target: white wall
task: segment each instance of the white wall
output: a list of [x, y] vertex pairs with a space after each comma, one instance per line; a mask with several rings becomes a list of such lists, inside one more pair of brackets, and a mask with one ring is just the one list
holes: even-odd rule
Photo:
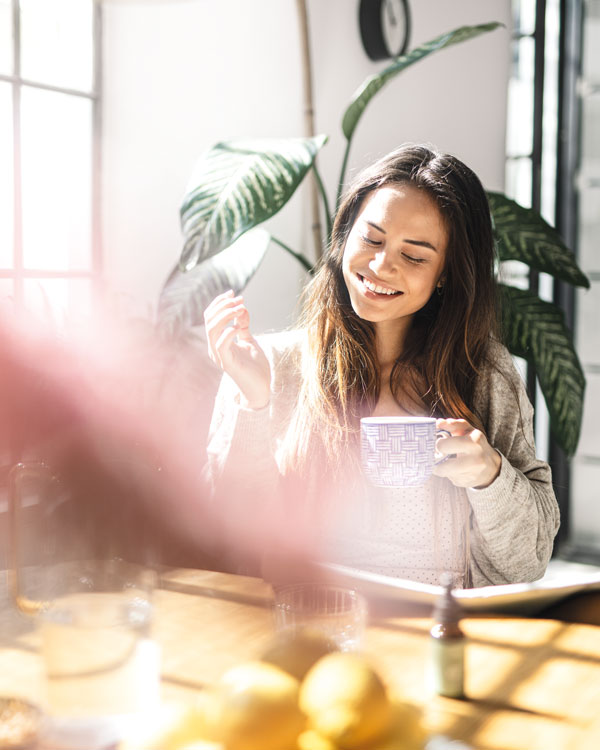
[[[182, 243], [177, 210], [195, 159], [218, 140], [243, 136], [303, 136], [302, 85], [296, 0], [166, 0], [152, 3], [111, 3], [104, 6], [103, 129], [103, 231], [106, 279], [114, 291], [130, 296], [138, 309], [152, 310], [164, 277], [178, 258]], [[495, 190], [503, 187], [506, 94], [509, 60], [509, 30], [503, 29], [432, 56], [398, 76], [374, 99], [359, 125], [354, 140], [349, 174], [405, 141], [426, 141], [457, 155], [474, 168], [486, 186]], [[318, 161], [332, 203], [345, 140], [340, 129], [341, 115], [352, 94], [365, 77], [381, 69], [386, 63], [372, 63], [362, 49], [358, 25], [358, 0], [308, 0], [317, 131], [331, 136]], [[304, 276], [296, 261], [273, 245], [246, 293], [256, 331], [282, 327], [289, 322]], [[413, 25], [412, 46], [461, 25], [499, 20], [510, 26], [510, 0], [412, 0]], [[310, 220], [305, 189], [268, 223], [271, 231], [289, 244], [310, 255]]]

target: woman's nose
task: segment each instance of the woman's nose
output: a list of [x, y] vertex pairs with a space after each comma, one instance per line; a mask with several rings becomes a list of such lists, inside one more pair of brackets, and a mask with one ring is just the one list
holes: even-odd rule
[[392, 257], [387, 253], [382, 250], [375, 254], [369, 263], [370, 270], [379, 275], [381, 273], [391, 273], [396, 270], [396, 266]]

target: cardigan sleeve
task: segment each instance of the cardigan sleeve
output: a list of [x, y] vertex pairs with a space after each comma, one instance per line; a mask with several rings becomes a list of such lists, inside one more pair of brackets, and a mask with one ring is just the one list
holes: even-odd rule
[[279, 488], [281, 476], [276, 458], [277, 447], [286, 431], [297, 391], [299, 338], [293, 331], [263, 336], [258, 339], [271, 365], [271, 399], [266, 407], [256, 410], [243, 407], [240, 403], [240, 394], [237, 386], [227, 374], [223, 375], [216, 399], [209, 431], [207, 451], [208, 456], [207, 471], [213, 496], [233, 510], [239, 502], [248, 505], [248, 499], [274, 498]]
[[543, 576], [552, 552], [554, 539], [559, 527], [559, 511], [552, 485], [550, 468], [547, 463], [536, 457], [533, 432], [533, 408], [529, 400], [522, 380], [507, 349], [495, 341], [490, 347], [489, 358], [490, 364], [478, 383], [475, 394], [475, 406], [485, 426], [488, 442], [502, 455], [501, 467], [498, 477], [485, 489], [468, 489], [467, 493], [472, 511], [471, 544], [471, 577], [473, 586], [534, 581]]

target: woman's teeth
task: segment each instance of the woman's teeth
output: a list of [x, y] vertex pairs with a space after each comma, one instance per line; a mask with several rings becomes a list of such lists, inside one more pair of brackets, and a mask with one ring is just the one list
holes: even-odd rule
[[385, 294], [390, 296], [401, 293], [399, 291], [392, 289], [382, 287], [375, 284], [368, 280], [364, 277], [361, 277], [362, 282], [366, 288], [373, 292], [380, 294]]

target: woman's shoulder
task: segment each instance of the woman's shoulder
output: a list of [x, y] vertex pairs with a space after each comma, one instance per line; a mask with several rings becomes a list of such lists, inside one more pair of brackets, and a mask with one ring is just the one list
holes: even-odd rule
[[496, 338], [490, 338], [485, 353], [483, 364], [479, 372], [475, 386], [475, 400], [480, 403], [494, 397], [501, 398], [508, 396], [512, 399], [516, 398], [520, 401], [525, 391], [525, 384], [522, 375], [516, 365], [513, 357], [505, 345]]
[[506, 346], [500, 340], [495, 337], [490, 337], [485, 353], [483, 366], [481, 370], [481, 376], [482, 380], [495, 381], [508, 380], [514, 382], [522, 379], [515, 365], [513, 357]]

